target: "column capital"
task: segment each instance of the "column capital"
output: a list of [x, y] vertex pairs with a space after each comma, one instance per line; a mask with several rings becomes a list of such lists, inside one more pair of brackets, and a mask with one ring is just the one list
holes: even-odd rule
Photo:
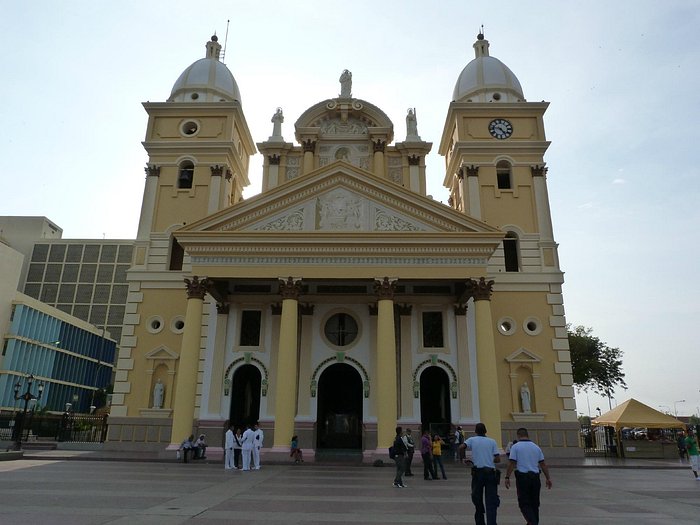
[[486, 300], [490, 300], [492, 292], [492, 289], [494, 282], [493, 280], [486, 281], [484, 277], [480, 277], [478, 281], [469, 278], [466, 283], [468, 293], [475, 301]]
[[466, 170], [466, 175], [469, 177], [477, 177], [478, 175], [479, 167], [474, 165], [469, 165], [471, 166], [466, 166], [462, 167]]
[[229, 313], [230, 307], [229, 303], [216, 303], [217, 314], [222, 315], [228, 315]]
[[279, 292], [283, 299], [292, 299], [297, 300], [302, 291], [301, 278], [295, 278], [290, 276], [285, 280], [283, 279], [279, 279]]
[[189, 300], [194, 298], [202, 300], [205, 296], [212, 281], [205, 277], [201, 281], [198, 276], [194, 276], [191, 280], [187, 278], [183, 279], [186, 285], [187, 296]]
[[543, 164], [541, 165], [536, 165], [530, 166], [532, 176], [535, 177], [543, 177], [547, 174], [548, 168]]
[[271, 165], [279, 165], [281, 159], [280, 155], [276, 154], [271, 154], [273, 155], [268, 155], [268, 163]]
[[232, 172], [228, 169], [226, 170], [225, 179], [228, 181], [230, 181], [232, 177]]
[[464, 168], [460, 168], [457, 172], [456, 175], [459, 180], [462, 181], [464, 178], [465, 171]]
[[212, 165], [214, 166], [210, 166], [211, 174], [213, 176], [222, 176], [224, 173], [224, 166], [218, 165]]
[[408, 156], [408, 162], [409, 166], [416, 166], [420, 165], [420, 156], [418, 156], [414, 154], [415, 155], [412, 155]]
[[401, 305], [396, 305], [396, 308], [400, 316], [407, 316], [411, 315], [413, 307], [413, 305], [407, 304], [403, 304]]
[[160, 174], [160, 167], [154, 164], [147, 164], [144, 170], [147, 176], [154, 176], [158, 177]]
[[468, 304], [457, 304], [455, 305], [454, 306], [454, 310], [455, 316], [462, 316], [466, 315], [468, 306], [466, 305]]
[[373, 150], [375, 153], [380, 152], [384, 152], [386, 147], [386, 141], [380, 139], [376, 139], [378, 140], [373, 141]]
[[315, 141], [311, 139], [306, 139], [301, 142], [304, 153], [309, 152], [314, 153], [315, 151], [316, 145], [316, 141]]
[[314, 305], [309, 303], [305, 303], [307, 304], [303, 304], [299, 305], [299, 311], [302, 316], [304, 315], [308, 316], [309, 315], [313, 315], [314, 311]]
[[379, 300], [388, 299], [393, 300], [397, 280], [396, 278], [390, 279], [389, 277], [385, 277], [382, 279], [375, 279], [374, 286], [374, 292], [377, 296]]

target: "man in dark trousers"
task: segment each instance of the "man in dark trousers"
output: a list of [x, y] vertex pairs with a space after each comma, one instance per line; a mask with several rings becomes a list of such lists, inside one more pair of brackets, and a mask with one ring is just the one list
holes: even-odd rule
[[[472, 436], [464, 442], [464, 446], [472, 452], [472, 461], [474, 465], [472, 469], [471, 497], [475, 507], [475, 525], [496, 525], [497, 509], [500, 503], [498, 493], [499, 474], [494, 464], [500, 462], [500, 455], [496, 441], [486, 436], [487, 429], [483, 423], [477, 423], [475, 427], [476, 436]], [[486, 520], [483, 518], [486, 513]]]
[[428, 429], [424, 427], [421, 439], [421, 455], [424, 469], [424, 480], [435, 480], [437, 477], [434, 467], [432, 455], [432, 441]]
[[393, 444], [392, 444], [394, 456], [394, 460], [396, 467], [396, 471], [393, 486], [397, 488], [406, 488], [406, 486], [403, 482], [403, 476], [406, 464], [406, 455], [407, 449], [403, 437], [403, 431], [401, 426], [396, 427], [396, 435]]
[[509, 490], [511, 473], [515, 469], [516, 488], [519, 508], [528, 525], [539, 525], [540, 489], [541, 491], [540, 471], [545, 475], [547, 488], [551, 490], [552, 484], [550, 474], [541, 449], [529, 439], [528, 432], [526, 428], [519, 428], [516, 433], [517, 443], [513, 444], [510, 450], [509, 462], [505, 478], [505, 487]]

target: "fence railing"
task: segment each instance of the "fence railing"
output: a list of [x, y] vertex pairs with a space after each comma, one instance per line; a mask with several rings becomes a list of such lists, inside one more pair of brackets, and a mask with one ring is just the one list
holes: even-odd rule
[[26, 412], [26, 419], [21, 426], [18, 418], [22, 418], [22, 412], [0, 414], [0, 440], [6, 440], [19, 441], [17, 433], [22, 426], [21, 442], [30, 442], [39, 440], [49, 441], [91, 443], [104, 442], [106, 438], [108, 426], [108, 415], [95, 415], [70, 413], [58, 414], [37, 414], [30, 412]]

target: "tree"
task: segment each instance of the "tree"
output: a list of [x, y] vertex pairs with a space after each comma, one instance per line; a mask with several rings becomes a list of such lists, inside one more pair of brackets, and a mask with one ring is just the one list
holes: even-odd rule
[[610, 398], [617, 386], [627, 389], [624, 379], [625, 375], [622, 369], [622, 358], [623, 352], [617, 348], [612, 348], [598, 338], [592, 335], [592, 328], [580, 326], [572, 327], [567, 324], [567, 330], [570, 349], [574, 384], [584, 391], [591, 390], [596, 393]]

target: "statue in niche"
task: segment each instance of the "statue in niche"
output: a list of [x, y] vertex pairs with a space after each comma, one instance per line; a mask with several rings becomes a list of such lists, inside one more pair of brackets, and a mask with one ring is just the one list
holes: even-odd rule
[[339, 81], [341, 85], [341, 89], [340, 98], [351, 98], [352, 94], [351, 95], [352, 81], [352, 74], [349, 70], [345, 69], [341, 75]]
[[522, 408], [523, 413], [531, 413], [531, 394], [528, 386], [526, 382], [520, 387], [520, 393]]
[[272, 135], [270, 139], [282, 139], [281, 129], [281, 125], [284, 121], [284, 118], [282, 109], [278, 107], [275, 113], [272, 117], [271, 121], [273, 124], [273, 130]]
[[416, 112], [415, 108], [408, 108], [406, 119], [407, 134], [407, 138], [420, 139], [418, 135], [417, 128], [417, 119]]
[[153, 409], [160, 409], [163, 407], [164, 393], [164, 386], [159, 378], [154, 386], [153, 395]]
[[346, 147], [340, 147], [335, 153], [335, 159], [338, 160], [342, 160], [347, 162], [351, 162], [350, 161], [349, 157], [350, 153], [349, 149]]

